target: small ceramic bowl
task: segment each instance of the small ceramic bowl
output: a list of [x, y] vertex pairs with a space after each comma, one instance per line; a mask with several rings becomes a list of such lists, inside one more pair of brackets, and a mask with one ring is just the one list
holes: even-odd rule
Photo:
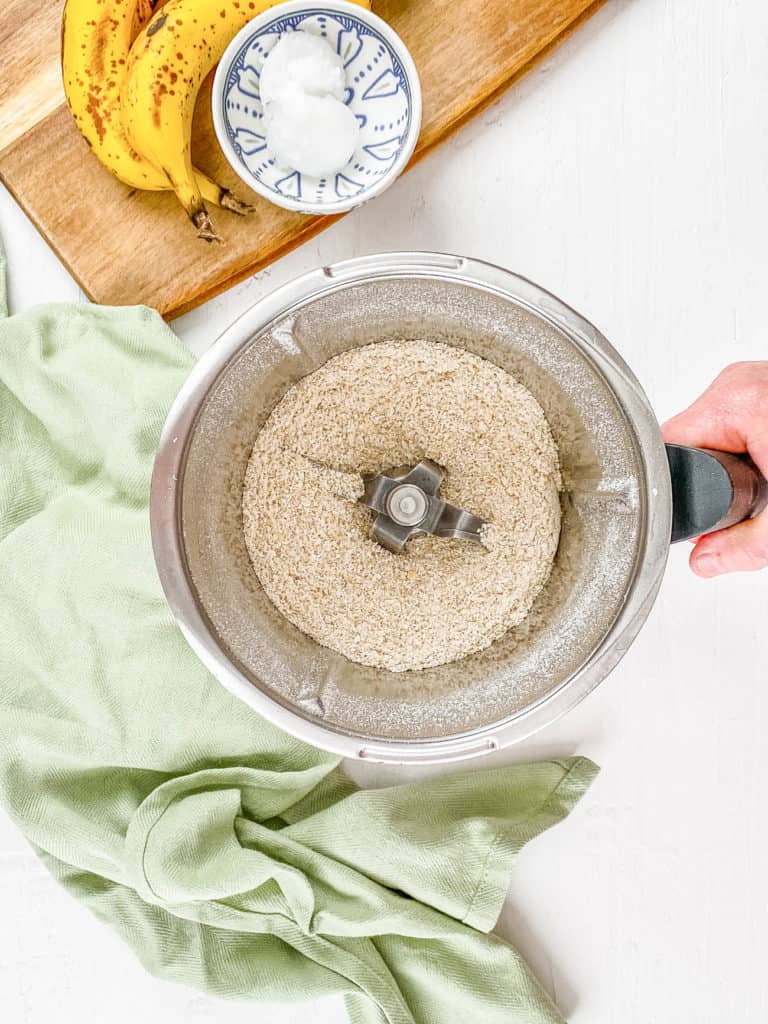
[[[328, 0], [319, 6], [300, 0], [274, 6], [252, 20], [234, 38], [223, 55], [215, 75], [212, 97], [213, 121], [218, 140], [232, 168], [250, 188], [281, 207], [309, 214], [338, 214], [359, 205], [384, 191], [398, 177], [414, 150], [421, 123], [421, 92], [415, 65], [404, 43], [384, 21], [364, 8], [342, 0]], [[358, 146], [347, 165], [334, 174], [319, 179], [276, 164], [267, 147], [258, 79], [267, 55], [285, 32], [306, 31], [324, 37], [344, 59], [347, 88], [345, 100], [361, 125]]]

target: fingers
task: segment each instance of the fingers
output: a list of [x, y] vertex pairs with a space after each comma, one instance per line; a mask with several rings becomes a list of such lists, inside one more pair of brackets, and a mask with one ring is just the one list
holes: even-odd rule
[[757, 420], [752, 424], [747, 436], [747, 448], [753, 460], [764, 476], [768, 479], [768, 390], [760, 408], [762, 415], [762, 420]]
[[690, 556], [690, 565], [693, 572], [704, 578], [711, 578], [725, 573], [759, 570], [768, 567], [768, 511], [759, 516], [724, 530], [709, 534], [699, 538]]
[[768, 361], [733, 363], [725, 368], [705, 392], [685, 411], [669, 420], [662, 428], [664, 439], [668, 442], [735, 452], [749, 451], [758, 464], [768, 460], [768, 414], [765, 409], [768, 398]]
[[703, 394], [687, 409], [666, 422], [661, 429], [665, 442], [737, 452], [744, 452], [747, 446], [746, 423], [742, 411], [742, 404], [739, 400], [743, 388], [744, 364], [734, 364], [725, 369]]
[[[686, 410], [663, 425], [662, 432], [666, 442], [739, 453], [748, 452], [762, 473], [768, 477], [768, 360], [748, 363], [735, 363], [725, 368], [708, 389]], [[700, 576], [711, 577], [730, 572], [756, 570], [768, 567], [768, 509], [760, 516], [725, 530], [697, 538], [690, 558], [691, 569]]]
[[703, 404], [706, 394], [688, 409], [664, 423], [662, 427], [662, 435], [665, 442], [674, 444], [736, 452], [743, 452], [746, 448], [746, 440], [740, 431], [730, 422], [722, 416], [719, 409], [709, 404]]

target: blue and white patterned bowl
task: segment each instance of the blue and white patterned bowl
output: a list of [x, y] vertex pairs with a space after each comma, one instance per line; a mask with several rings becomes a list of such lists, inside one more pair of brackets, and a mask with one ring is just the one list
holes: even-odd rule
[[[297, 0], [275, 6], [252, 20], [234, 38], [221, 59], [213, 82], [212, 105], [214, 126], [221, 148], [234, 170], [250, 188], [280, 206], [305, 213], [329, 215], [344, 212], [383, 192], [398, 177], [414, 150], [421, 123], [421, 92], [415, 65], [403, 42], [381, 18], [346, 0], [332, 0], [320, 6]], [[321, 179], [277, 166], [266, 146], [262, 107], [259, 92], [259, 76], [265, 59], [282, 34], [299, 30], [323, 36], [343, 58], [348, 87], [346, 101], [361, 125], [358, 147], [345, 168]]]

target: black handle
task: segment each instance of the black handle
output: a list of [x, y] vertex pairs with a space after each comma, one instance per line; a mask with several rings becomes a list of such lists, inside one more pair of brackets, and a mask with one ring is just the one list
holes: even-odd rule
[[688, 539], [728, 527], [759, 514], [768, 504], [768, 483], [749, 456], [698, 448], [667, 444], [666, 448], [671, 477], [673, 501], [672, 543]]

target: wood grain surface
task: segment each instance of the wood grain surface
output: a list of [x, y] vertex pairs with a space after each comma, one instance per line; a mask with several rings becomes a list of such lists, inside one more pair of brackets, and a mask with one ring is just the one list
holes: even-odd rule
[[[62, 0], [9, 0], [0, 13], [0, 37], [3, 51], [0, 66], [0, 177], [92, 300], [107, 304], [148, 303], [169, 318], [187, 310], [266, 265], [327, 225], [335, 218], [311, 217], [286, 211], [251, 193], [256, 213], [241, 219], [217, 210], [215, 220], [225, 244], [212, 246], [197, 239], [172, 193], [131, 192], [98, 164], [81, 138], [64, 103], [59, 70], [59, 28]], [[413, 163], [488, 103], [602, 4], [603, 0], [376, 0], [373, 9], [396, 29], [411, 51], [420, 75], [424, 98], [423, 128]], [[202, 89], [195, 116], [192, 150], [195, 163], [241, 194], [247, 191], [228, 166], [216, 142], [211, 122], [209, 89]]]

